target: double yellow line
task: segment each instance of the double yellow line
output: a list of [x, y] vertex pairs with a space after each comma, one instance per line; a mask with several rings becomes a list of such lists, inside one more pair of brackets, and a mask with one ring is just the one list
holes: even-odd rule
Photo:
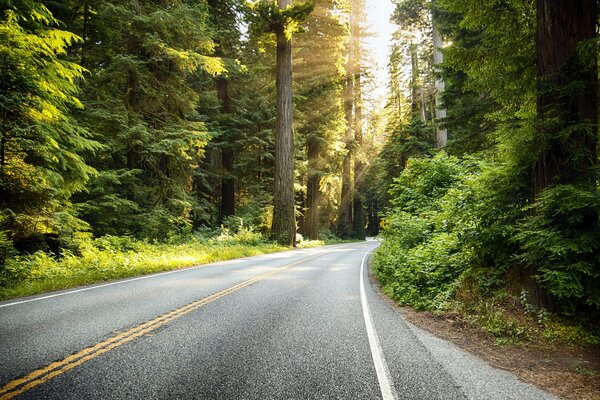
[[282, 272], [302, 263], [315, 258], [324, 254], [317, 254], [277, 268], [228, 288], [207, 296], [146, 322], [97, 344], [86, 348], [59, 361], [54, 362], [44, 367], [34, 371], [22, 378], [16, 379], [8, 383], [0, 389], [0, 400], [6, 400], [28, 391], [72, 369], [113, 349], [147, 334], [168, 323], [184, 315], [216, 300], [248, 286]]

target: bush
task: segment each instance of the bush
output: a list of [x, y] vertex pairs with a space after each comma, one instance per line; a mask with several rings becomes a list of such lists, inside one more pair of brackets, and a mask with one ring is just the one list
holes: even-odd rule
[[466, 216], [463, 204], [470, 195], [469, 189], [465, 183], [474, 166], [441, 152], [432, 158], [418, 159], [410, 159], [407, 166], [390, 190], [393, 206], [383, 224], [384, 243], [378, 250], [374, 265], [375, 270], [387, 293], [397, 301], [423, 309], [443, 309], [447, 308], [461, 276], [469, 266], [472, 255], [471, 249], [463, 243], [462, 239], [472, 219]]
[[[591, 322], [600, 315], [600, 191], [596, 188], [567, 185], [559, 185], [546, 189], [535, 203], [528, 202], [530, 188], [525, 185], [527, 172], [516, 163], [493, 161], [477, 162], [469, 158], [458, 159], [440, 152], [434, 158], [409, 159], [406, 168], [391, 187], [392, 204], [383, 223], [383, 243], [376, 254], [374, 269], [385, 291], [395, 300], [421, 309], [441, 310], [456, 306], [451, 302], [488, 302], [504, 290], [514, 293], [531, 288], [535, 278], [541, 285], [542, 291], [535, 287], [536, 296], [550, 297], [549, 305], [536, 299], [536, 305], [555, 306], [550, 310]], [[475, 311], [490, 318], [479, 320], [484, 326], [498, 327], [499, 331], [512, 329], [514, 336], [521, 336], [518, 331], [502, 324], [502, 306], [492, 302], [496, 310]], [[464, 298], [464, 293], [471, 293], [473, 298]]]
[[536, 269], [539, 280], [558, 301], [561, 311], [568, 314], [600, 314], [600, 194], [598, 190], [570, 185], [559, 185], [545, 190], [538, 201], [529, 207], [531, 214], [520, 221], [516, 228], [515, 242], [520, 246], [521, 251], [516, 259]]

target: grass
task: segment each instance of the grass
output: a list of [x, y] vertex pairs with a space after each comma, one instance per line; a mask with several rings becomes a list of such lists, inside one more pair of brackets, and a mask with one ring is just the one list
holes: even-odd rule
[[[67, 251], [57, 258], [42, 252], [9, 259], [4, 268], [0, 270], [0, 300], [37, 294], [50, 291], [171, 270], [220, 261], [282, 251], [291, 249], [265, 240], [258, 234], [245, 229], [237, 234], [212, 238], [190, 238], [179, 243], [165, 244], [143, 242], [127, 237], [116, 237], [108, 236], [96, 239], [82, 237], [77, 240], [77, 254]], [[329, 244], [329, 241], [303, 241], [297, 247], [306, 248]]]
[[[0, 268], [0, 300], [33, 295], [55, 290], [60, 290], [90, 284], [178, 269], [220, 261], [290, 250], [290, 248], [266, 241], [261, 235], [243, 227], [236, 235], [227, 233], [211, 238], [199, 236], [191, 237], [176, 243], [165, 244], [140, 241], [127, 237], [106, 236], [94, 239], [84, 234], [76, 238], [74, 242], [77, 252], [64, 251], [59, 258], [42, 252], [8, 259], [4, 268]], [[307, 248], [325, 245], [350, 242], [334, 239], [313, 241], [305, 240], [298, 243], [297, 248]]]
[[537, 308], [528, 303], [527, 295], [523, 292], [518, 296], [510, 293], [505, 290], [498, 290], [493, 295], [486, 297], [475, 296], [467, 302], [459, 303], [455, 301], [454, 308], [465, 321], [491, 334], [495, 338], [495, 342], [498, 346], [531, 344], [536, 346], [549, 348], [557, 346], [596, 347], [600, 345], [600, 331], [580, 322], [552, 314], [543, 309]]

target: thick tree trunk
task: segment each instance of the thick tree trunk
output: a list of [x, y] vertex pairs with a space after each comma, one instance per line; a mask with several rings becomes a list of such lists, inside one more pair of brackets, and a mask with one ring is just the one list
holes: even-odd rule
[[[221, 155], [221, 159], [223, 171], [221, 181], [221, 201], [219, 213], [219, 221], [222, 222], [224, 218], [235, 214], [235, 183], [233, 175], [234, 159], [234, 150], [226, 143], [222, 143]], [[227, 79], [220, 77], [215, 80], [217, 95], [221, 105], [221, 113], [226, 114], [231, 113], [231, 107], [229, 95], [229, 84]]]
[[441, 106], [443, 93], [445, 89], [445, 83], [440, 75], [440, 70], [439, 66], [443, 63], [443, 55], [441, 51], [442, 45], [441, 36], [432, 16], [433, 42], [433, 47], [434, 67], [436, 71], [435, 92], [435, 114], [436, 140], [437, 148], [442, 148], [447, 145], [448, 135], [447, 130], [440, 126], [440, 121], [446, 118], [446, 109]]
[[[536, 52], [537, 56], [537, 113], [538, 121], [535, 148], [538, 152], [537, 160], [534, 166], [532, 196], [536, 200], [545, 189], [554, 185], [571, 184], [588, 186], [592, 190], [596, 190], [596, 179], [594, 171], [597, 161], [596, 151], [598, 138], [597, 113], [598, 102], [597, 73], [597, 49], [595, 44], [584, 53], [580, 46], [596, 36], [597, 8], [596, 0], [537, 0]], [[533, 267], [529, 277], [531, 300], [533, 304], [552, 310], [555, 306], [554, 301], [535, 277], [539, 272]], [[588, 221], [597, 221], [597, 215], [591, 215]]]
[[[354, 55], [359, 64], [356, 69], [354, 88], [354, 108], [355, 112], [354, 119], [354, 141], [355, 145], [354, 152], [355, 157], [354, 164], [354, 179], [353, 218], [353, 236], [358, 239], [365, 239], [365, 213], [363, 208], [362, 193], [363, 184], [364, 164], [357, 155], [362, 146], [363, 141], [362, 128], [362, 95], [361, 74], [360, 59], [361, 61], [360, 40], [360, 27], [357, 23], [356, 32], [354, 39]], [[357, 10], [359, 13], [361, 10]]]
[[342, 182], [340, 212], [338, 223], [338, 234], [343, 238], [349, 238], [352, 234], [352, 200], [353, 184], [351, 178], [352, 161], [353, 129], [353, 106], [354, 86], [352, 68], [353, 58], [351, 53], [346, 68], [346, 76], [344, 99], [344, 107], [346, 123], [345, 140], [345, 147], [347, 151], [344, 157], [342, 165]]
[[314, 140], [309, 140], [307, 146], [308, 169], [307, 178], [306, 214], [305, 219], [304, 233], [310, 240], [318, 240], [319, 223], [320, 189], [320, 177], [318, 171], [318, 158], [319, 160], [321, 150], [318, 141]]
[[[286, 37], [283, 27], [279, 27], [276, 33], [277, 38], [276, 81], [276, 104], [275, 159], [274, 201], [273, 220], [271, 230], [271, 237], [280, 243], [286, 245], [295, 245], [296, 222], [295, 218], [294, 199], [294, 141], [292, 127], [292, 74], [291, 39]], [[278, 0], [278, 6], [283, 9], [291, 4], [291, 0]]]
[[596, 150], [598, 137], [597, 133], [598, 103], [596, 48], [590, 49], [584, 58], [578, 50], [578, 46], [596, 36], [597, 8], [596, 0], [537, 0], [537, 25], [536, 40], [538, 87], [537, 100], [538, 126], [536, 148], [540, 150], [533, 174], [533, 195], [535, 199], [546, 187], [558, 184], [582, 184], [595, 186], [596, 180], [593, 167], [597, 164]]

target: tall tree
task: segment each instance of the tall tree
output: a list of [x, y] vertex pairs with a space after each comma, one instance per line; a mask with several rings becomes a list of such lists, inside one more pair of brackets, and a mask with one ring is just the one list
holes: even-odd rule
[[546, 187], [557, 184], [584, 184], [593, 187], [596, 183], [594, 168], [598, 162], [596, 153], [598, 140], [598, 100], [597, 51], [593, 46], [592, 39], [596, 38], [597, 10], [598, 6], [596, 0], [557, 1], [537, 0], [537, 19], [536, 42], [538, 87], [537, 94], [538, 129], [536, 139], [539, 154], [534, 171], [534, 196], [539, 195]]
[[230, 96], [230, 82], [237, 67], [235, 61], [239, 57], [240, 35], [238, 20], [242, 10], [239, 0], [209, 0], [208, 3], [211, 16], [212, 28], [215, 32], [215, 55], [227, 61], [227, 70], [215, 77], [215, 86], [220, 106], [220, 113], [216, 124], [219, 134], [211, 147], [216, 147], [220, 149], [221, 164], [219, 221], [222, 222], [224, 218], [235, 214], [235, 177], [234, 170], [235, 156], [239, 139], [236, 135], [237, 131], [231, 127], [231, 123], [235, 116], [232, 102]]
[[364, 181], [364, 172], [365, 166], [360, 153], [363, 143], [363, 97], [362, 88], [364, 69], [362, 61], [361, 41], [364, 37], [364, 26], [365, 13], [363, 0], [353, 0], [353, 11], [356, 15], [355, 24], [352, 28], [354, 32], [352, 44], [354, 48], [354, 55], [356, 62], [354, 74], [354, 119], [353, 123], [354, 133], [354, 186], [352, 212], [353, 226], [352, 233], [355, 238], [364, 239], [365, 235], [365, 214], [362, 196], [362, 192]]
[[446, 127], [442, 126], [446, 117], [446, 110], [442, 103], [442, 99], [445, 88], [445, 83], [441, 73], [440, 68], [443, 63], [442, 40], [436, 17], [432, 12], [432, 27], [433, 49], [433, 58], [436, 75], [435, 84], [435, 94], [436, 98], [435, 105], [435, 119], [436, 141], [437, 148], [442, 148], [446, 146], [448, 141], [448, 133]]
[[299, 163], [300, 180], [306, 183], [306, 204], [304, 214], [302, 234], [311, 239], [317, 239], [320, 230], [330, 228], [330, 216], [320, 209], [329, 207], [325, 203], [339, 200], [331, 190], [325, 190], [327, 186], [322, 184], [328, 179], [339, 173], [338, 152], [337, 146], [343, 133], [343, 107], [342, 103], [344, 44], [348, 36], [342, 18], [342, 3], [330, 0], [317, 0], [313, 11], [306, 22], [306, 28], [298, 34], [295, 41], [294, 68], [294, 76], [296, 107], [296, 120], [298, 143], [305, 148], [297, 152], [301, 156], [306, 154], [306, 161]]
[[59, 232], [69, 218], [74, 221], [70, 200], [73, 194], [84, 189], [84, 185], [95, 172], [84, 160], [83, 155], [92, 150], [98, 150], [99, 146], [89, 139], [89, 134], [72, 116], [73, 110], [81, 108], [77, 83], [82, 78], [85, 71], [81, 66], [66, 59], [67, 49], [82, 40], [75, 34], [59, 29], [60, 23], [44, 5], [36, 1], [20, 1], [16, 2], [3, 2], [0, 6], [0, 208], [0, 229], [9, 231], [12, 239], [17, 240], [27, 236]]
[[182, 1], [158, 2], [130, 0], [104, 0], [96, 2], [93, 16], [87, 24], [90, 45], [86, 47], [87, 66], [92, 73], [84, 88], [86, 110], [77, 116], [107, 148], [90, 159], [101, 174], [90, 183], [89, 194], [78, 197], [83, 218], [93, 224], [95, 234], [125, 234], [162, 239], [179, 231], [189, 229], [193, 216], [204, 213], [205, 205], [198, 201], [193, 185], [193, 179], [202, 160], [204, 147], [211, 135], [197, 110], [203, 96], [214, 95], [213, 76], [224, 71], [221, 59], [214, 56], [215, 44], [211, 37], [210, 16], [204, 1]]
[[[283, 23], [276, 26], [277, 53], [276, 66], [276, 105], [277, 113], [275, 135], [275, 169], [273, 222], [271, 229], [271, 237], [280, 243], [288, 245], [295, 245], [296, 231], [294, 184], [294, 140], [292, 126], [292, 50], [291, 32]], [[291, 5], [291, 0], [278, 0], [278, 7], [283, 10]]]
[[349, 26], [348, 28], [350, 33], [347, 45], [346, 73], [344, 93], [344, 110], [346, 121], [346, 129], [344, 139], [344, 143], [346, 152], [344, 158], [342, 166], [342, 179], [341, 198], [338, 222], [338, 234], [343, 238], [347, 238], [351, 237], [353, 229], [353, 219], [352, 215], [353, 207], [353, 191], [352, 168], [354, 137], [354, 102], [355, 90], [354, 85], [356, 66], [357, 66], [356, 57], [355, 37], [357, 32], [355, 27], [358, 22], [356, 8], [352, 1], [350, 5]]

